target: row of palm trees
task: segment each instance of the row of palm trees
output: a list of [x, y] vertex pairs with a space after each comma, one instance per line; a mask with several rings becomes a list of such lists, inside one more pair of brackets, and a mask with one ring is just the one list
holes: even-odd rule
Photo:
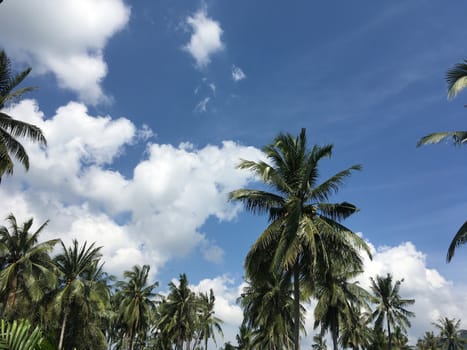
[[[123, 280], [117, 281], [103, 270], [101, 247], [86, 243], [80, 244], [75, 239], [69, 247], [57, 239], [39, 243], [39, 235], [46, 226], [47, 221], [32, 233], [33, 219], [19, 225], [12, 214], [7, 219], [9, 226], [0, 226], [0, 319], [11, 321], [26, 320], [30, 323], [23, 327], [38, 326], [57, 350], [68, 349], [173, 349], [207, 349], [210, 340], [215, 341], [215, 334], [222, 334], [222, 322], [214, 313], [215, 297], [212, 290], [208, 293], [195, 293], [189, 287], [186, 275], [181, 274], [178, 283], [170, 282], [168, 296], [155, 293], [158, 283], [149, 283], [149, 265], [135, 266], [123, 274]], [[51, 252], [57, 244], [61, 244], [61, 252], [52, 257]]]

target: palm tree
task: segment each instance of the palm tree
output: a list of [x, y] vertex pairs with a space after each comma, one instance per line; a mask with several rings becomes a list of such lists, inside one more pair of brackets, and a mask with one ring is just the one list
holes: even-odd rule
[[446, 317], [438, 319], [438, 322], [434, 323], [435, 327], [440, 330], [439, 340], [439, 344], [443, 350], [461, 350], [467, 342], [460, 334], [460, 320], [453, 319], [449, 319]]
[[133, 350], [135, 338], [138, 336], [144, 337], [149, 330], [151, 322], [156, 306], [154, 298], [158, 295], [152, 291], [158, 287], [158, 283], [148, 284], [148, 274], [150, 269], [149, 265], [144, 265], [142, 268], [136, 264], [131, 271], [125, 271], [124, 276], [127, 280], [117, 282], [116, 286], [118, 290], [115, 297], [117, 302], [120, 306], [119, 311], [121, 322], [124, 328], [124, 333], [129, 337], [129, 349]]
[[57, 239], [44, 242], [38, 243], [39, 235], [46, 226], [48, 222], [43, 223], [35, 232], [30, 233], [33, 223], [32, 218], [19, 227], [14, 215], [10, 214], [7, 218], [10, 227], [0, 226], [0, 249], [1, 253], [0, 262], [1, 266], [0, 279], [0, 292], [4, 297], [1, 316], [2, 318], [5, 312], [10, 315], [15, 309], [15, 305], [19, 292], [28, 302], [37, 302], [44, 296], [44, 292], [49, 288], [53, 288], [56, 281], [54, 271], [54, 266], [51, 259], [48, 254], [59, 240]]
[[197, 302], [196, 294], [189, 288], [186, 274], [180, 274], [178, 286], [172, 282], [169, 283], [169, 294], [159, 308], [160, 316], [157, 327], [161, 333], [169, 337], [175, 342], [176, 350], [182, 350], [184, 342], [187, 350], [190, 349], [190, 345], [194, 335], [197, 318]]
[[[252, 343], [256, 348], [265, 349], [291, 349], [293, 345], [293, 332], [294, 328], [293, 317], [294, 306], [293, 291], [289, 282], [290, 278], [285, 274], [281, 276], [271, 274], [269, 279], [260, 281], [251, 281], [244, 289], [239, 301], [243, 308], [244, 312], [244, 326], [252, 330]], [[304, 314], [305, 310], [302, 306], [300, 311], [301, 313], [300, 324], [302, 331], [304, 328]]]
[[12, 157], [19, 161], [28, 171], [29, 167], [29, 160], [28, 155], [23, 146], [16, 138], [21, 138], [25, 137], [29, 140], [46, 146], [46, 140], [39, 127], [15, 119], [2, 111], [8, 103], [20, 97], [27, 92], [31, 91], [34, 88], [26, 87], [13, 91], [25, 78], [31, 72], [31, 67], [16, 75], [11, 72], [11, 65], [10, 61], [3, 50], [0, 50], [0, 181], [3, 174], [12, 175], [14, 166]]
[[[259, 177], [268, 186], [272, 188], [273, 192], [264, 190], [240, 189], [230, 193], [230, 199], [242, 202], [247, 210], [255, 214], [268, 214], [270, 224], [253, 245], [245, 261], [247, 277], [252, 280], [258, 277], [258, 273], [265, 276], [272, 270], [288, 270], [293, 285], [294, 307], [294, 331], [293, 338], [295, 350], [300, 349], [300, 307], [301, 281], [305, 271], [311, 271], [319, 250], [324, 248], [322, 242], [323, 236], [340, 234], [341, 239], [351, 239], [356, 246], [366, 249], [365, 242], [339, 222], [357, 211], [354, 205], [346, 202], [331, 204], [327, 203], [329, 196], [337, 191], [352, 171], [359, 170], [360, 166], [356, 165], [338, 173], [319, 185], [318, 182], [319, 175], [318, 162], [325, 157], [331, 157], [332, 145], [320, 146], [315, 145], [310, 151], [307, 147], [306, 132], [304, 128], [296, 138], [289, 134], [279, 134], [271, 144], [263, 148], [268, 162], [242, 160], [238, 168], [249, 170]], [[273, 251], [268, 270], [264, 251]]]
[[222, 337], [223, 335], [221, 324], [224, 322], [222, 320], [215, 316], [214, 308], [215, 304], [215, 297], [212, 289], [210, 289], [209, 294], [205, 293], [201, 293], [199, 297], [200, 305], [200, 313], [199, 317], [201, 332], [201, 337], [204, 341], [204, 350], [208, 350], [208, 341], [211, 337], [213, 339], [215, 344], [217, 345], [215, 338], [215, 331], [217, 331]]
[[376, 304], [376, 308], [372, 315], [372, 319], [375, 320], [375, 327], [381, 330], [385, 319], [388, 333], [389, 350], [392, 350], [392, 338], [391, 327], [394, 329], [399, 326], [402, 331], [405, 331], [407, 327], [410, 327], [409, 317], [415, 317], [414, 313], [406, 309], [407, 306], [414, 304], [415, 300], [411, 299], [402, 299], [399, 294], [401, 284], [403, 280], [398, 280], [393, 285], [393, 279], [392, 275], [388, 273], [386, 277], [377, 276], [376, 279], [370, 278], [371, 282], [371, 289], [373, 293], [372, 302]]
[[314, 311], [315, 322], [314, 326], [315, 330], [321, 324], [321, 333], [323, 336], [326, 329], [330, 331], [333, 343], [333, 349], [337, 350], [338, 346], [339, 332], [344, 327], [350, 328], [357, 323], [362, 308], [369, 309], [367, 301], [370, 298], [368, 292], [359, 286], [358, 282], [348, 282], [360, 274], [363, 270], [353, 270], [349, 265], [339, 264], [337, 256], [332, 261], [330, 268], [323, 271], [319, 271], [319, 276], [316, 280], [315, 292], [314, 293], [318, 301]]
[[432, 331], [430, 332], [425, 332], [424, 336], [422, 339], [418, 339], [417, 344], [417, 349], [420, 350], [438, 350], [439, 348], [439, 338], [435, 336], [433, 332]]
[[315, 334], [313, 337], [313, 341], [312, 346], [311, 346], [313, 350], [327, 350], [326, 340], [321, 332], [320, 334]]
[[361, 309], [354, 319], [354, 323], [350, 324], [344, 324], [340, 332], [341, 334], [340, 343], [343, 348], [352, 348], [353, 350], [364, 349], [368, 349], [373, 342], [374, 335], [373, 331], [370, 327], [371, 319], [371, 312], [366, 311], [362, 312]]
[[[100, 251], [101, 247], [95, 247], [93, 242], [88, 248], [86, 241], [80, 248], [78, 241], [73, 240], [71, 247], [67, 247], [62, 243], [63, 252], [55, 257], [55, 263], [61, 275], [61, 285], [54, 298], [53, 303], [55, 314], [61, 315], [61, 323], [58, 350], [62, 350], [64, 345], [67, 326], [70, 316], [77, 318], [82, 315], [89, 317], [79, 323], [79, 327], [82, 328], [88, 327], [96, 330], [96, 325], [92, 322], [100, 315], [92, 311], [101, 311], [107, 307], [110, 298], [110, 294], [106, 285], [90, 279], [90, 276], [97, 276], [89, 272], [98, 267], [101, 256]], [[66, 348], [72, 348], [81, 340], [75, 338], [68, 339], [67, 343], [72, 343]]]

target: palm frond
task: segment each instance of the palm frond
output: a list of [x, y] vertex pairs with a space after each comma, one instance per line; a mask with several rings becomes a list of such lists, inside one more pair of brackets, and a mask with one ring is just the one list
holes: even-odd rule
[[467, 86], [467, 60], [465, 60], [464, 63], [459, 63], [447, 71], [446, 75], [446, 79], [448, 86], [448, 98], [450, 99], [454, 98], [457, 94]]
[[453, 144], [456, 145], [461, 145], [467, 141], [467, 131], [452, 131], [450, 132], [440, 132], [432, 133], [421, 138], [417, 143], [417, 147], [428, 144], [436, 144], [446, 139], [452, 138]]
[[446, 258], [447, 262], [450, 262], [454, 255], [457, 247], [466, 243], [467, 241], [467, 220], [460, 228], [457, 232], [450, 244]]

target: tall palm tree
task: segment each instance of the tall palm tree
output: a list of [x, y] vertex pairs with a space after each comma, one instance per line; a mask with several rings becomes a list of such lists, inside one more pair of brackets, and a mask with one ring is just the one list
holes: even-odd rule
[[438, 322], [434, 323], [435, 327], [440, 330], [439, 340], [439, 344], [443, 350], [460, 350], [464, 348], [464, 344], [467, 344], [467, 341], [461, 337], [460, 332], [460, 320], [452, 319], [445, 317], [439, 319]]
[[215, 344], [217, 344], [215, 338], [215, 331], [223, 337], [223, 333], [221, 325], [223, 322], [221, 319], [215, 316], [214, 305], [215, 307], [215, 297], [212, 289], [210, 289], [209, 294], [205, 293], [201, 293], [199, 297], [200, 305], [200, 313], [199, 317], [201, 333], [201, 337], [204, 341], [204, 350], [208, 350], [208, 341], [212, 338]]
[[[318, 251], [323, 249], [323, 236], [339, 234], [342, 239], [350, 239], [357, 247], [366, 248], [365, 242], [339, 222], [357, 211], [355, 205], [345, 202], [333, 204], [327, 203], [328, 197], [337, 191], [352, 171], [361, 169], [358, 164], [336, 174], [322, 183], [318, 184], [319, 174], [318, 167], [319, 161], [325, 157], [331, 157], [332, 145], [320, 146], [315, 145], [312, 149], [308, 149], [305, 129], [301, 129], [299, 136], [295, 137], [289, 134], [279, 134], [272, 143], [262, 148], [268, 161], [254, 161], [242, 160], [238, 168], [249, 170], [259, 177], [272, 191], [249, 189], [240, 189], [230, 193], [230, 199], [242, 202], [247, 210], [255, 214], [268, 214], [270, 223], [254, 244], [247, 256], [245, 264], [248, 279], [258, 278], [258, 272], [263, 275], [268, 275], [267, 265], [264, 260], [266, 250], [273, 252], [269, 270], [284, 270], [289, 272], [293, 285], [294, 307], [294, 333], [293, 337], [295, 350], [300, 349], [300, 314], [301, 280], [305, 271], [311, 271]], [[262, 266], [262, 271], [257, 267]]]
[[174, 341], [176, 350], [182, 350], [185, 343], [185, 349], [189, 350], [192, 339], [193, 340], [197, 318], [197, 306], [198, 302], [195, 293], [189, 287], [186, 274], [180, 274], [178, 286], [172, 282], [168, 283], [170, 292], [165, 300], [159, 307], [160, 317], [157, 327], [161, 333], [169, 337]]
[[12, 157], [19, 161], [26, 169], [29, 169], [29, 157], [23, 146], [17, 139], [24, 137], [33, 142], [46, 145], [46, 140], [40, 128], [34, 125], [23, 122], [13, 118], [2, 111], [8, 103], [20, 97], [27, 92], [31, 91], [34, 88], [28, 87], [14, 90], [26, 77], [30, 72], [32, 68], [28, 68], [17, 75], [12, 74], [10, 61], [3, 50], [0, 50], [0, 181], [3, 174], [12, 175], [14, 166]]
[[[59, 339], [58, 350], [62, 350], [65, 342], [65, 334], [70, 316], [75, 317], [79, 317], [82, 312], [95, 317], [99, 315], [92, 315], [92, 311], [100, 309], [108, 304], [110, 297], [109, 289], [101, 283], [94, 283], [95, 281], [88, 279], [93, 275], [88, 272], [94, 270], [99, 263], [101, 256], [100, 251], [101, 247], [95, 247], [93, 243], [87, 247], [87, 241], [80, 247], [78, 240], [73, 240], [71, 247], [67, 247], [62, 243], [63, 252], [55, 257], [55, 263], [60, 273], [61, 285], [54, 298], [53, 303], [55, 314], [61, 316], [60, 334]], [[80, 324], [81, 328], [88, 326], [95, 328], [95, 324], [92, 324], [93, 318], [84, 320], [86, 321]], [[67, 343], [74, 343], [78, 339], [71, 339]]]
[[392, 350], [392, 334], [391, 327], [394, 329], [399, 326], [402, 331], [405, 331], [407, 327], [410, 327], [409, 317], [415, 317], [414, 313], [406, 309], [407, 306], [414, 304], [415, 300], [413, 299], [402, 299], [400, 296], [400, 287], [404, 279], [393, 282], [393, 278], [392, 275], [388, 273], [386, 277], [376, 276], [376, 280], [370, 277], [371, 283], [371, 289], [373, 293], [373, 302], [377, 305], [372, 315], [372, 319], [375, 320], [375, 327], [382, 330], [384, 321], [385, 319], [388, 333], [389, 350]]
[[30, 231], [33, 225], [33, 218], [30, 219], [19, 226], [14, 215], [10, 214], [7, 218], [10, 227], [0, 226], [0, 262], [1, 266], [0, 277], [0, 293], [4, 297], [2, 301], [2, 312], [0, 317], [3, 317], [5, 312], [10, 315], [15, 309], [15, 305], [18, 294], [31, 303], [39, 301], [44, 295], [44, 291], [49, 288], [53, 288], [56, 281], [54, 270], [54, 266], [49, 254], [53, 248], [59, 241], [58, 239], [50, 240], [42, 243], [38, 243], [39, 235], [46, 226], [48, 222], [46, 222], [33, 232]]
[[135, 265], [132, 270], [124, 272], [125, 281], [118, 281], [116, 284], [118, 291], [115, 298], [120, 306], [119, 311], [121, 322], [124, 328], [124, 333], [129, 337], [129, 349], [134, 350], [135, 339], [137, 336], [145, 338], [145, 335], [149, 330], [156, 306], [154, 298], [158, 295], [152, 291], [158, 287], [158, 282], [148, 284], [148, 275], [150, 268], [148, 264], [142, 267]]

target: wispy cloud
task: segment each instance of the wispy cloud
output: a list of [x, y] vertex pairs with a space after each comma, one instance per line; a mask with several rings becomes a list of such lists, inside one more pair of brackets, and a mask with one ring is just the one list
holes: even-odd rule
[[232, 77], [232, 79], [237, 82], [238, 81], [240, 81], [246, 79], [246, 75], [241, 68], [234, 65], [232, 68], [232, 73], [231, 71]]
[[189, 43], [184, 46], [184, 50], [190, 53], [195, 60], [197, 66], [201, 68], [207, 66], [210, 62], [212, 55], [220, 51], [225, 47], [221, 39], [222, 30], [219, 22], [215, 21], [207, 16], [207, 13], [205, 7], [197, 12], [192, 16], [190, 16], [186, 19], [186, 23], [191, 27], [192, 33]]
[[197, 104], [194, 110], [194, 111], [199, 113], [203, 113], [207, 111], [207, 106], [211, 98], [210, 97], [206, 97]]

